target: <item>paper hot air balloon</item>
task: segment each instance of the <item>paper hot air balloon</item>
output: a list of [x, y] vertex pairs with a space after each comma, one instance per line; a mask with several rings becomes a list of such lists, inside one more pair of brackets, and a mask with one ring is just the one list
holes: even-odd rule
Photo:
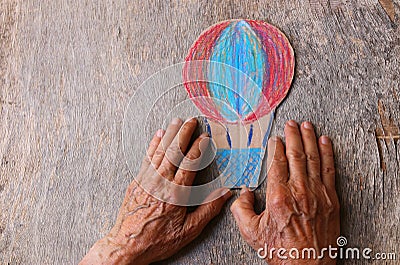
[[229, 20], [215, 24], [202, 33], [189, 50], [183, 72], [184, 85], [190, 98], [197, 107], [207, 118], [206, 122], [209, 133], [217, 146], [216, 162], [218, 169], [224, 180], [225, 186], [236, 187], [243, 185], [250, 187], [258, 187], [260, 171], [272, 122], [273, 111], [286, 95], [290, 87], [294, 72], [294, 52], [289, 42], [283, 33], [273, 26], [263, 21], [247, 20]]

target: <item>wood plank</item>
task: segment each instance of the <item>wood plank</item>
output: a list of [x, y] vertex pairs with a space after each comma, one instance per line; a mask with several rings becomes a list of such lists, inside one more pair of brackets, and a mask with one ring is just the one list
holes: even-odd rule
[[[377, 1], [312, 0], [308, 1], [104, 1], [72, 1], [4, 0], [0, 5], [0, 245], [0, 264], [76, 264], [92, 244], [109, 230], [113, 223], [125, 189], [132, 178], [125, 163], [121, 134], [125, 109], [129, 100], [141, 82], [158, 70], [183, 60], [190, 45], [205, 28], [219, 21], [234, 18], [248, 18], [264, 20], [278, 27], [288, 36], [296, 55], [296, 70], [293, 85], [286, 99], [278, 108], [272, 135], [282, 135], [284, 122], [288, 119], [311, 120], [319, 133], [332, 136], [336, 155], [338, 191], [342, 207], [342, 234], [347, 237], [350, 246], [372, 247], [375, 251], [400, 253], [398, 244], [400, 207], [400, 169], [399, 122], [400, 118], [399, 61], [400, 56], [399, 1], [394, 1], [394, 22]], [[174, 257], [159, 264], [263, 264], [240, 237], [227, 204], [220, 216], [211, 223], [200, 237]], [[161, 102], [172, 106], [187, 97], [183, 90], [165, 98]], [[262, 187], [256, 194], [258, 211], [264, 207], [264, 192]], [[160, 117], [144, 121], [154, 131]], [[365, 264], [362, 260], [343, 262], [347, 264]], [[133, 159], [140, 161], [141, 157], [134, 154]]]

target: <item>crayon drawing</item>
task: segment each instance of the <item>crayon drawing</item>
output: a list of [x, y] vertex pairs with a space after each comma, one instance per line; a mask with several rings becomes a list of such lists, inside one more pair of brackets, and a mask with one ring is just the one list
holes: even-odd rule
[[[202, 33], [189, 50], [183, 72], [184, 84], [190, 98], [200, 111], [205, 115], [207, 131], [213, 139], [217, 146], [216, 163], [225, 185], [229, 187], [237, 187], [244, 185], [251, 187], [258, 187], [260, 171], [266, 149], [266, 145], [273, 119], [273, 111], [285, 97], [289, 90], [294, 72], [294, 52], [289, 42], [283, 33], [273, 26], [263, 21], [247, 20], [227, 20], [212, 26]], [[202, 60], [202, 67], [192, 67], [191, 63]], [[198, 82], [188, 82], [193, 80]]]

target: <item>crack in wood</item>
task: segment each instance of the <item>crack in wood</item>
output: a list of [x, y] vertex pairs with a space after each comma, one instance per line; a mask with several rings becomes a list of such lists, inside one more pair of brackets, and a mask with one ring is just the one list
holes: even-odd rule
[[396, 125], [391, 117], [387, 117], [386, 114], [385, 106], [383, 104], [381, 100], [378, 100], [378, 110], [380, 117], [382, 129], [378, 127], [376, 130], [377, 134], [377, 137], [382, 139], [386, 139], [386, 144], [389, 144], [391, 138], [392, 139], [399, 139], [400, 136], [399, 131], [400, 131], [398, 126]]
[[386, 164], [383, 158], [383, 150], [379, 137], [378, 139], [377, 131], [378, 127], [375, 132], [376, 139], [378, 151], [380, 164], [380, 168], [384, 171], [386, 171]]
[[382, 144], [380, 140], [384, 140], [387, 149], [390, 143], [390, 140], [394, 139], [395, 145], [397, 142], [399, 138], [400, 140], [399, 128], [394, 122], [392, 118], [391, 117], [387, 117], [385, 107], [380, 99], [379, 101], [378, 99], [378, 110], [380, 117], [381, 128], [377, 127], [375, 130], [375, 135], [377, 143], [378, 150], [380, 162], [380, 166], [383, 171], [387, 170], [386, 169], [386, 164], [383, 158], [383, 149]]

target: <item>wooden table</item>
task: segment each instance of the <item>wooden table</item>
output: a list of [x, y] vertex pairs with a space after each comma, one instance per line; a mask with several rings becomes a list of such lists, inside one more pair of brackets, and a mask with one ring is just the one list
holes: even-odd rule
[[[400, 170], [399, 120], [400, 116], [399, 62], [400, 58], [399, 1], [333, 1], [235, 1], [63, 1], [3, 0], [0, 7], [0, 264], [66, 264], [77, 263], [93, 243], [107, 232], [113, 224], [126, 187], [132, 178], [125, 163], [121, 134], [125, 109], [131, 96], [146, 78], [160, 69], [183, 60], [190, 45], [205, 28], [219, 21], [234, 18], [247, 18], [264, 20], [280, 28], [288, 37], [296, 53], [295, 79], [290, 92], [277, 111], [272, 134], [282, 136], [285, 120], [310, 120], [315, 124], [317, 133], [332, 136], [336, 156], [338, 193], [341, 201], [342, 233], [348, 240], [348, 246], [371, 247], [376, 252], [395, 252], [399, 260]], [[263, 264], [240, 237], [227, 205], [219, 217], [211, 222], [200, 237], [164, 264]], [[257, 211], [263, 209], [264, 193], [262, 187], [257, 193]], [[187, 97], [182, 90], [168, 99], [169, 105]], [[366, 264], [361, 260], [344, 262], [348, 264]], [[156, 126], [152, 119], [147, 119], [149, 126]]]

